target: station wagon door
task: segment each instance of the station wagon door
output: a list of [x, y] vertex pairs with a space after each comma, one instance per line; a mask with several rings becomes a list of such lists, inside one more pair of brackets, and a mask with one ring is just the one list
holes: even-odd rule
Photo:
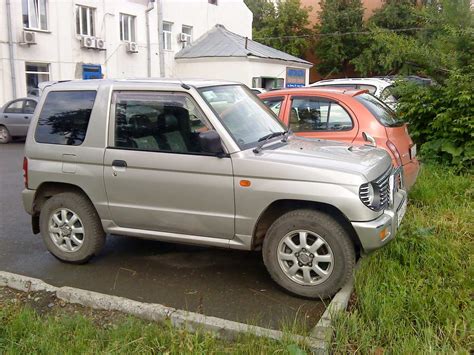
[[312, 96], [292, 96], [286, 108], [286, 122], [290, 129], [298, 135], [306, 137], [340, 141], [350, 143], [354, 140], [357, 135], [358, 129], [358, 124], [356, 119], [351, 117], [349, 110], [340, 103], [334, 100], [327, 98]]
[[231, 159], [227, 157], [221, 158], [201, 152], [198, 134], [211, 128], [204, 115], [190, 95], [182, 92], [128, 91], [129, 92], [114, 92], [109, 131], [109, 146], [106, 150], [104, 161], [104, 177], [109, 206], [113, 221], [120, 227], [228, 239], [232, 239], [234, 235], [234, 206], [233, 173]]
[[26, 136], [27, 130], [31, 116], [24, 114], [24, 99], [20, 99], [12, 102], [4, 109], [3, 116], [3, 121], [9, 131], [11, 136]]

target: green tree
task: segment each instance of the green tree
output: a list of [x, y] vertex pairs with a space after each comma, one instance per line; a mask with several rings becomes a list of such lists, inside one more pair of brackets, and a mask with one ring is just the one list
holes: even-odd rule
[[319, 15], [319, 24], [315, 25], [315, 30], [321, 35], [316, 42], [315, 50], [319, 61], [317, 68], [320, 73], [324, 75], [340, 72], [346, 72], [349, 66], [351, 60], [359, 55], [364, 44], [364, 38], [358, 34], [348, 34], [346, 33], [363, 32], [363, 15], [364, 11], [361, 0], [323, 0], [320, 2], [321, 8]]
[[267, 45], [293, 55], [301, 57], [310, 48], [312, 31], [309, 27], [308, 13], [311, 8], [301, 6], [300, 0], [290, 0], [280, 1], [276, 7], [271, 3], [261, 0], [244, 0], [249, 8], [254, 14], [253, 33], [253, 37], [256, 41]]

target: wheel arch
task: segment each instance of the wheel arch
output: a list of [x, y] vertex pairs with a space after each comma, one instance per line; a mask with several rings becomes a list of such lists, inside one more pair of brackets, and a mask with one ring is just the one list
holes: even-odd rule
[[33, 211], [32, 220], [33, 232], [36, 234], [40, 232], [39, 219], [39, 215], [43, 205], [47, 200], [55, 195], [66, 192], [73, 192], [81, 195], [88, 199], [91, 204], [93, 205], [92, 201], [84, 190], [80, 187], [76, 185], [67, 183], [59, 182], [44, 182], [37, 187], [33, 203]]
[[311, 209], [326, 213], [337, 220], [346, 231], [350, 237], [358, 257], [362, 249], [359, 239], [352, 225], [347, 217], [337, 208], [329, 204], [313, 201], [286, 199], [273, 201], [260, 215], [254, 228], [252, 242], [252, 249], [260, 249], [263, 243], [263, 241], [269, 228], [277, 218], [288, 212], [299, 209]]

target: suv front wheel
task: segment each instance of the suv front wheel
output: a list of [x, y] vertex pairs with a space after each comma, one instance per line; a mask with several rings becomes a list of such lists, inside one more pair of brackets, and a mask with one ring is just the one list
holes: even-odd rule
[[263, 245], [263, 256], [264, 262], [272, 278], [281, 286], [290, 292], [303, 297], [324, 299], [332, 296], [347, 282], [352, 275], [355, 263], [355, 252], [353, 243], [344, 228], [332, 217], [319, 211], [302, 209], [291, 211], [281, 216], [272, 224], [267, 233]]
[[40, 214], [40, 229], [42, 237], [49, 251], [58, 259], [65, 262], [80, 264], [86, 262], [95, 255], [99, 253], [105, 242], [105, 234], [98, 215], [95, 209], [89, 200], [80, 194], [70, 192], [66, 192], [55, 195], [47, 200], [42, 207]]

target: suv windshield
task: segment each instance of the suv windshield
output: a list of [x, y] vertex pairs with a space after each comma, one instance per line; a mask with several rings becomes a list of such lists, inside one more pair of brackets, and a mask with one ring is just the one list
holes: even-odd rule
[[269, 135], [273, 133], [285, 132], [286, 130], [283, 124], [278, 121], [265, 105], [253, 94], [247, 89], [240, 85], [226, 85], [222, 86], [207, 87], [199, 89], [201, 94], [214, 111], [226, 129], [237, 143], [241, 149], [247, 149], [256, 146], [261, 138]]
[[397, 117], [396, 113], [388, 107], [385, 103], [373, 96], [365, 93], [358, 95], [354, 98], [364, 105], [375, 117], [383, 126], [392, 127], [401, 126], [405, 123], [398, 117]]

